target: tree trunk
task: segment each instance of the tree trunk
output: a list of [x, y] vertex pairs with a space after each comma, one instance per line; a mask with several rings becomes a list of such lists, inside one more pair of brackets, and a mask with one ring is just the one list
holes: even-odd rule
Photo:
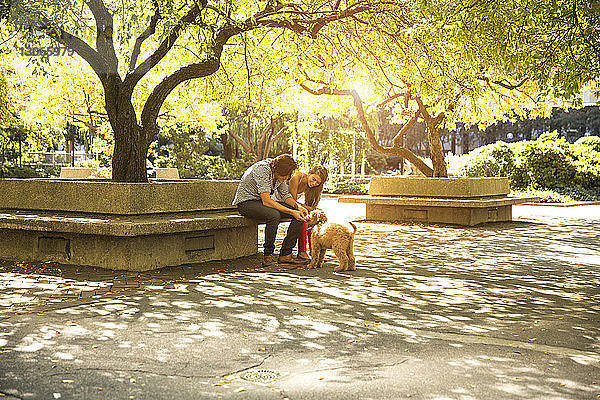
[[227, 162], [231, 162], [233, 159], [233, 148], [231, 143], [229, 139], [229, 135], [226, 133], [224, 133], [220, 135], [223, 146], [224, 154], [224, 158]]
[[427, 124], [428, 139], [430, 156], [432, 161], [434, 173], [433, 174], [434, 177], [446, 177], [448, 176], [442, 148], [440, 134], [438, 125], [431, 125]]
[[112, 124], [115, 138], [115, 145], [112, 164], [112, 180], [115, 182], [148, 182], [146, 171], [146, 162], [148, 147], [142, 129], [133, 121], [121, 120], [116, 124]]

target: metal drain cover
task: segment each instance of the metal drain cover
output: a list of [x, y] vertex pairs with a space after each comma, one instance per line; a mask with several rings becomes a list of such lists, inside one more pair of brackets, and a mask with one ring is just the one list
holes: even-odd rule
[[270, 382], [279, 378], [280, 374], [274, 371], [262, 369], [256, 370], [250, 370], [244, 373], [239, 377], [242, 379], [248, 381], [260, 383], [266, 383]]

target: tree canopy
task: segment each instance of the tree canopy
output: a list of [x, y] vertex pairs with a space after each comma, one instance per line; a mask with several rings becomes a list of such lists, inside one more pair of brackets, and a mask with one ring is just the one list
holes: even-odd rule
[[[378, 148], [373, 121], [368, 114], [383, 106], [393, 108], [392, 119], [408, 127], [421, 118], [427, 125], [434, 169], [421, 165], [430, 174], [445, 175], [438, 131], [439, 126], [453, 127], [456, 122], [486, 126], [498, 120], [523, 116], [547, 116], [554, 105], [563, 105], [585, 86], [594, 90], [600, 68], [598, 45], [599, 8], [595, 3], [575, 0], [499, 2], [487, 0], [454, 1], [446, 0], [411, 0], [307, 1], [300, 4], [271, 1], [241, 1], [132, 0], [125, 3], [114, 0], [72, 0], [60, 3], [43, 0], [13, 0], [9, 14], [10, 32], [2, 22], [1, 48], [12, 35], [12, 45], [50, 46], [52, 40], [78, 54], [74, 60], [41, 54], [23, 71], [46, 68], [49, 75], [32, 78], [27, 85], [47, 88], [23, 100], [18, 112], [30, 119], [41, 119], [42, 114], [55, 115], [53, 123], [65, 123], [64, 119], [92, 108], [105, 113], [115, 133], [115, 180], [136, 181], [144, 179], [146, 153], [162, 122], [195, 121], [207, 131], [220, 132], [227, 126], [227, 115], [246, 115], [248, 127], [254, 121], [265, 121], [264, 126], [254, 128], [255, 140], [270, 118], [282, 113], [341, 114], [354, 105], [373, 148], [403, 155], [418, 164], [419, 160], [402, 147], [399, 135], [391, 149]], [[313, 94], [338, 94], [353, 100], [309, 98], [299, 93], [298, 83]]]

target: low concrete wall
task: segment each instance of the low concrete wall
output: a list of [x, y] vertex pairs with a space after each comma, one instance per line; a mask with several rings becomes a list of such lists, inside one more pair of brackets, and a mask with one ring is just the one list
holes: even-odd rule
[[[61, 167], [60, 178], [63, 179], [87, 179], [98, 170], [97, 168], [77, 167]], [[176, 180], [180, 178], [177, 168], [156, 168], [155, 171], [157, 180]]]
[[113, 269], [140, 271], [162, 267], [229, 259], [257, 254], [258, 231], [256, 222], [241, 216], [231, 204], [239, 181], [188, 181], [141, 183], [115, 183], [108, 181], [80, 181], [2, 179], [0, 183], [0, 258], [29, 262], [55, 262], [74, 265], [85, 265]]
[[462, 198], [496, 196], [502, 196], [510, 193], [510, 188], [508, 178], [499, 178], [493, 177], [487, 178], [465, 178], [461, 177], [441, 178], [418, 177], [408, 176], [378, 176], [371, 179], [369, 190], [369, 195], [380, 196], [434, 197], [449, 198]]
[[0, 184], [0, 209], [13, 209], [59, 211], [127, 215], [223, 209], [234, 208], [231, 204], [239, 181], [221, 181], [183, 180], [175, 182], [127, 183], [117, 183], [109, 181], [67, 181], [36, 179], [1, 179]]
[[226, 260], [257, 254], [257, 229], [255, 224], [250, 223], [240, 227], [175, 233], [124, 237], [90, 234], [79, 234], [71, 232], [0, 229], [0, 253], [2, 258], [24, 262], [55, 262], [68, 265], [91, 266], [117, 270], [142, 271], [165, 267], [206, 262], [214, 260]]
[[91, 176], [95, 171], [96, 173], [97, 168], [77, 167], [61, 167], [60, 178], [63, 179], [85, 179]]
[[540, 200], [534, 197], [522, 198], [509, 196], [510, 190], [508, 178], [436, 178], [405, 176], [372, 177], [368, 196], [344, 196], [339, 198], [338, 202], [366, 204], [366, 219], [376, 221], [401, 221], [452, 224], [470, 226], [491, 222], [512, 221], [512, 205]]
[[156, 173], [156, 179], [159, 180], [169, 180], [180, 179], [179, 173], [177, 168], [157, 168], [155, 169]]

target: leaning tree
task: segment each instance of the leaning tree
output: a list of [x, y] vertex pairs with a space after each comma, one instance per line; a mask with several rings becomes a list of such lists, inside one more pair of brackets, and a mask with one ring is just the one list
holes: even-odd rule
[[[45, 0], [16, 0], [11, 3], [11, 24], [18, 27], [26, 27], [28, 32], [35, 31], [42, 32], [63, 46], [74, 51], [89, 64], [99, 79], [104, 91], [105, 108], [115, 137], [115, 146], [113, 158], [113, 180], [121, 182], [146, 182], [146, 159], [149, 146], [157, 137], [159, 128], [157, 120], [164, 102], [172, 91], [187, 80], [209, 77], [219, 70], [222, 58], [227, 51], [226, 46], [231, 39], [245, 33], [263, 29], [280, 29], [312, 39], [317, 38], [324, 27], [335, 21], [350, 20], [383, 10], [385, 1], [333, 1], [281, 2], [277, 0], [259, 1], [227, 0], [163, 0], [124, 2], [109, 0], [71, 0], [62, 4]], [[176, 44], [184, 40], [195, 42], [193, 53], [195, 58], [166, 73], [153, 88], [145, 89], [144, 78], [157, 70], [174, 51]], [[149, 91], [141, 110], [136, 110], [133, 99], [138, 89]], [[141, 27], [136, 22], [146, 20], [146, 25]], [[388, 2], [389, 7], [400, 7], [392, 2]], [[131, 38], [132, 32], [137, 32], [135, 39]]]
[[[422, 1], [416, 0], [397, 13], [380, 15], [350, 25], [328, 26], [322, 31], [318, 47], [302, 43], [298, 47], [312, 50], [298, 52], [300, 71], [299, 85], [305, 90], [316, 95], [348, 96], [352, 98], [361, 124], [374, 150], [384, 154], [402, 156], [428, 176], [446, 177], [447, 173], [439, 130], [441, 126], [461, 121], [467, 124], [489, 125], [510, 115], [547, 115], [556, 103], [557, 92], [569, 95], [574, 93], [573, 85], [592, 81], [598, 65], [591, 56], [593, 45], [582, 36], [598, 19], [598, 13], [575, 7], [577, 0], [567, 1], [574, 7], [565, 8], [547, 1], [531, 9], [521, 4], [474, 1], [470, 3], [436, 0]], [[403, 125], [395, 137], [391, 147], [382, 147], [365, 116], [364, 103], [355, 84], [356, 79], [367, 82], [378, 91], [378, 107], [393, 107], [396, 121]], [[402, 145], [402, 137], [418, 119], [426, 124], [432, 168]], [[563, 30], [574, 43], [561, 36], [552, 39], [543, 34], [545, 27], [555, 32]], [[579, 60], [571, 60], [567, 54], [580, 54]], [[586, 68], [579, 63], [585, 60], [591, 60]], [[569, 21], [561, 21], [560, 15], [569, 16]], [[581, 50], [586, 44], [588, 52]]]

